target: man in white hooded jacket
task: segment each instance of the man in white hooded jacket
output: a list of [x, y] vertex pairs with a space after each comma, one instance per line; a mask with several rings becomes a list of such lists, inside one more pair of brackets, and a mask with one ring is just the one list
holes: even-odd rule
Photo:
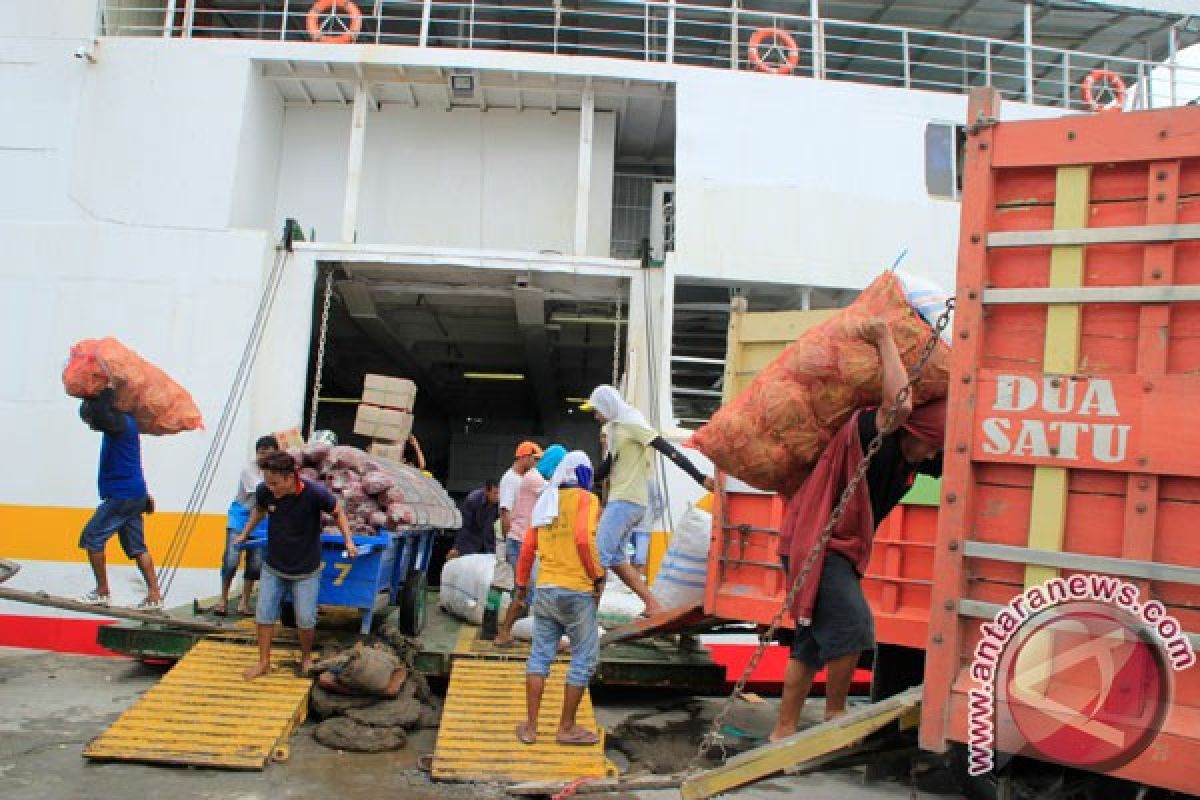
[[630, 564], [627, 549], [634, 528], [645, 514], [648, 503], [648, 479], [652, 463], [652, 449], [661, 453], [709, 491], [713, 491], [713, 480], [705, 476], [682, 454], [649, 425], [644, 416], [625, 401], [614, 387], [602, 384], [592, 392], [589, 401], [598, 422], [608, 426], [609, 455], [597, 470], [596, 479], [597, 485], [609, 479], [608, 499], [598, 524], [597, 543], [602, 567], [612, 570], [645, 604], [645, 615], [652, 616], [665, 610], [651, 593], [637, 570]]

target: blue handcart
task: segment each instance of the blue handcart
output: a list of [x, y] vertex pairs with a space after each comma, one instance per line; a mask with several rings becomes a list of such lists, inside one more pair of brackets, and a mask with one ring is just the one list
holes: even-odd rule
[[[340, 533], [322, 533], [322, 571], [318, 605], [358, 609], [364, 613], [360, 633], [369, 634], [380, 594], [387, 592], [387, 606], [398, 606], [398, 625], [404, 634], [418, 636], [424, 627], [426, 610], [425, 600], [428, 566], [437, 530], [430, 528], [411, 528], [400, 531], [380, 530], [376, 535], [357, 535], [353, 538], [359, 554], [352, 560], [345, 554], [344, 541]], [[253, 539], [245, 543], [244, 548], [265, 547], [265, 539]]]

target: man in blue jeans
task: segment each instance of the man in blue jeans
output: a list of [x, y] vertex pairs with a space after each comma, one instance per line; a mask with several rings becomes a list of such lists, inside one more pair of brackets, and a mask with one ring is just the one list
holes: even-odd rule
[[242, 545], [264, 517], [268, 520], [267, 544], [256, 612], [259, 663], [246, 669], [243, 676], [248, 681], [269, 673], [271, 668], [270, 656], [275, 624], [279, 621], [283, 600], [290, 589], [295, 610], [301, 659], [296, 671], [298, 676], [307, 675], [314, 663], [313, 648], [322, 565], [321, 558], [322, 513], [334, 514], [349, 558], [356, 558], [357, 552], [343, 506], [323, 484], [301, 478], [294, 457], [283, 451], [270, 454], [262, 461], [263, 481], [255, 491], [256, 506], [235, 544]]
[[554, 741], [564, 745], [594, 745], [600, 740], [597, 733], [577, 724], [576, 714], [598, 660], [597, 608], [607, 573], [600, 567], [596, 544], [596, 526], [599, 515], [599, 500], [590, 491], [592, 479], [591, 463], [586, 454], [576, 450], [565, 457], [537, 500], [532, 517], [532, 526], [525, 537], [517, 567], [517, 602], [524, 602], [535, 558], [540, 560], [539, 586], [533, 606], [534, 632], [526, 674], [527, 719], [514, 731], [519, 741], [529, 746], [537, 743], [537, 725], [545, 684], [562, 635], [568, 636], [573, 653], [565, 682], [563, 703]]
[[[239, 478], [237, 493], [227, 512], [226, 543], [222, 559], [221, 578], [221, 601], [211, 610], [214, 615], [223, 616], [227, 615], [230, 590], [242, 558], [242, 552], [234, 543], [244, 528], [256, 503], [256, 489], [263, 479], [263, 474], [259, 464], [264, 458], [278, 450], [278, 444], [274, 435], [264, 435], [256, 441], [254, 461], [244, 467]], [[245, 568], [238, 613], [247, 616], [251, 613], [249, 602], [255, 584], [261, 576], [262, 551], [256, 548], [245, 550]], [[260, 524], [253, 534], [263, 538], [266, 534], [265, 525]]]
[[612, 570], [645, 604], [644, 616], [653, 616], [666, 610], [650, 591], [637, 569], [631, 565], [627, 549], [635, 527], [643, 519], [649, 503], [648, 480], [651, 474], [653, 450], [661, 453], [710, 492], [714, 489], [713, 480], [699, 472], [689, 459], [662, 438], [648, 423], [642, 414], [626, 402], [614, 387], [603, 384], [594, 390], [588, 400], [596, 420], [609, 428], [609, 453], [597, 472], [596, 483], [609, 479], [608, 499], [598, 525], [597, 542], [602, 567]]
[[113, 388], [107, 388], [96, 397], [83, 400], [79, 410], [80, 417], [92, 430], [103, 433], [97, 480], [101, 503], [82, 531], [78, 546], [86, 551], [96, 582], [96, 588], [85, 595], [82, 601], [99, 606], [110, 606], [111, 598], [107, 575], [105, 548], [107, 541], [116, 533], [125, 555], [136, 563], [147, 585], [147, 597], [136, 607], [140, 610], [161, 611], [162, 599], [153, 562], [144, 541], [143, 513], [153, 513], [154, 503], [148, 492], [142, 467], [139, 430], [133, 416], [115, 410]]

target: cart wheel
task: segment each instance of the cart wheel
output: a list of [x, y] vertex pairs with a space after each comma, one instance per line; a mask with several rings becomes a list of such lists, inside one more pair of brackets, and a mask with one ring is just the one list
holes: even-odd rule
[[402, 633], [411, 636], [418, 636], [424, 627], [426, 615], [426, 586], [427, 580], [425, 572], [414, 572], [409, 574], [402, 589], [398, 613], [398, 622]]

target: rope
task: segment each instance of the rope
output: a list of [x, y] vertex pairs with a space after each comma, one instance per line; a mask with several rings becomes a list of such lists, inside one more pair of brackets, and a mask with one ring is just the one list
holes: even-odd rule
[[233, 428], [233, 424], [248, 385], [250, 376], [283, 275], [290, 252], [281, 248], [277, 252], [262, 295], [250, 333], [212, 440], [177, 528], [164, 556], [158, 575], [164, 598], [169, 594], [191, 537], [197, 526], [201, 509], [207, 498]]
[[[725, 701], [688, 766], [688, 772], [698, 770], [710, 749], [717, 746], [720, 750], [722, 763], [729, 758], [721, 731], [737, 700], [741, 695], [750, 677], [754, 673], [788, 610], [793, 606], [795, 599], [816, 563], [819, 554], [823, 553], [852, 496], [865, 477], [872, 460], [881, 448], [886, 431], [893, 427], [897, 410], [908, 398], [921, 373], [934, 351], [941, 334], [949, 323], [954, 304], [952, 297], [937, 321], [917, 361], [909, 372], [907, 384], [898, 391], [893, 403], [885, 407], [885, 425], [881, 426], [869, 445], [851, 480], [844, 490], [823, 529], [817, 545], [809, 552], [786, 597], [766, 630], [760, 636], [757, 648], [729, 696]], [[728, 528], [728, 519], [724, 516], [727, 505], [724, 500], [725, 491], [722, 481], [717, 488], [721, 501], [723, 530]]]

